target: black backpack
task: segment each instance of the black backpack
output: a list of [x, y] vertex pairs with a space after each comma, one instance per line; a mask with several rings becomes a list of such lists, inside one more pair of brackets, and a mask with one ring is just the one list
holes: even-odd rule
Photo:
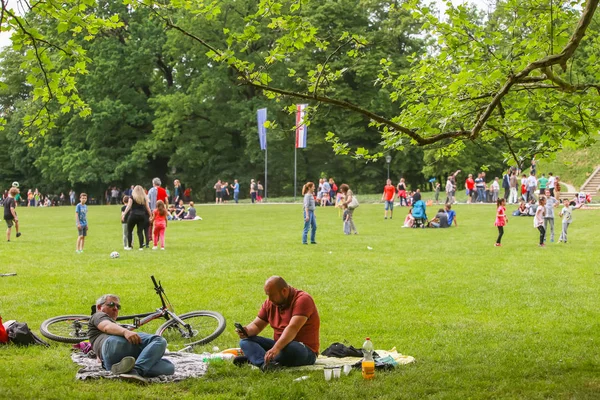
[[31, 331], [26, 323], [14, 322], [7, 330], [9, 341], [19, 346], [38, 345], [49, 347], [49, 344], [44, 341], [38, 337]]

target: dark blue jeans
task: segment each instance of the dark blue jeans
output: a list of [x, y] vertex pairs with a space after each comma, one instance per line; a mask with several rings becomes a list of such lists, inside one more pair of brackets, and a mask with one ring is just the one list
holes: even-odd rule
[[166, 340], [158, 335], [154, 335], [138, 332], [142, 340], [139, 345], [129, 343], [124, 337], [118, 336], [110, 336], [104, 343], [102, 347], [102, 355], [103, 365], [106, 370], [110, 370], [112, 365], [118, 363], [126, 356], [131, 356], [136, 358], [135, 369], [141, 376], [148, 377], [155, 377], [161, 375], [172, 375], [174, 372], [174, 365], [169, 361], [162, 358], [165, 352], [167, 345]]
[[[315, 363], [316, 359], [316, 354], [309, 348], [300, 342], [292, 341], [285, 347], [281, 351], [273, 360], [284, 366], [292, 367], [294, 366], [311, 365]], [[255, 336], [240, 340], [240, 346], [244, 354], [253, 365], [260, 366], [264, 363], [264, 357], [267, 351], [271, 349], [276, 344], [275, 340], [258, 336]]]
[[311, 233], [311, 242], [315, 242], [316, 231], [317, 229], [316, 220], [315, 216], [314, 211], [309, 211], [308, 220], [307, 222], [306, 219], [306, 210], [303, 210], [304, 223], [304, 227], [303, 231], [302, 240], [303, 243], [307, 243], [307, 237], [309, 229], [310, 227]]
[[235, 203], [238, 203], [239, 197], [239, 192], [234, 192], [234, 199]]
[[485, 189], [482, 187], [477, 187], [477, 201], [480, 202], [484, 202], [486, 201], [485, 196]]

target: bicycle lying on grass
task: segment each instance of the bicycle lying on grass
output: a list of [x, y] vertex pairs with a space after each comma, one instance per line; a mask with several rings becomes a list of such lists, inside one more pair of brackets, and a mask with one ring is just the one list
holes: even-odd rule
[[[154, 276], [151, 276], [155, 291], [161, 300], [162, 307], [152, 312], [123, 316], [119, 316], [116, 321], [129, 330], [135, 330], [158, 318], [163, 318], [167, 321], [159, 326], [155, 333], [165, 338], [171, 349], [188, 350], [194, 346], [206, 344], [218, 337], [224, 330], [226, 326], [225, 318], [219, 313], [212, 311], [194, 311], [179, 315], [175, 313], [160, 283], [155, 280]], [[51, 340], [66, 343], [77, 343], [88, 340], [88, 323], [91, 316], [81, 315], [65, 315], [51, 318], [43, 322], [40, 328], [42, 335]], [[127, 321], [130, 323], [123, 323], [119, 321]], [[96, 307], [92, 306], [95, 313]]]

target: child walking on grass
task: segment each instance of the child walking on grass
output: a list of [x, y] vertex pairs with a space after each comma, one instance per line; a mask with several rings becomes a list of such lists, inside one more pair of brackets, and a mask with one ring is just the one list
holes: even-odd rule
[[507, 222], [506, 210], [505, 205], [505, 200], [506, 199], [502, 198], [497, 200], [497, 211], [495, 225], [498, 229], [498, 236], [497, 240], [495, 244], [497, 247], [501, 246], [501, 240], [504, 233], [504, 227]]
[[164, 202], [159, 199], [156, 204], [156, 208], [153, 213], [152, 219], [153, 225], [153, 250], [157, 250], [157, 245], [160, 239], [161, 250], [165, 250], [165, 233], [167, 225], [167, 217], [168, 213]]
[[87, 204], [86, 206], [87, 198], [87, 193], [81, 193], [80, 198], [80, 203], [76, 207], [76, 222], [78, 230], [78, 237], [77, 242], [76, 253], [83, 253], [84, 244], [88, 229], [87, 218]]
[[545, 196], [540, 196], [539, 200], [539, 204], [536, 211], [534, 218], [534, 227], [538, 229], [540, 233], [540, 240], [539, 247], [545, 247], [544, 241], [545, 235], [544, 221], [545, 219], [545, 210], [546, 200]]
[[563, 202], [563, 206], [564, 206], [559, 215], [562, 219], [562, 231], [559, 240], [559, 242], [567, 243], [567, 231], [569, 226], [572, 222], [572, 213], [574, 206], [570, 205], [569, 200], [564, 198]]
[[342, 220], [343, 218], [343, 228], [344, 234], [349, 235], [351, 234], [350, 217], [350, 213], [346, 204], [343, 206], [343, 210], [344, 208]]
[[6, 235], [8, 243], [10, 242], [12, 226], [14, 225], [16, 229], [16, 236], [17, 238], [21, 236], [21, 232], [19, 232], [19, 223], [17, 215], [15, 208], [16, 208], [17, 204], [16, 198], [19, 193], [19, 189], [16, 187], [12, 187], [9, 191], [8, 197], [4, 201], [4, 219], [6, 223], [7, 227]]

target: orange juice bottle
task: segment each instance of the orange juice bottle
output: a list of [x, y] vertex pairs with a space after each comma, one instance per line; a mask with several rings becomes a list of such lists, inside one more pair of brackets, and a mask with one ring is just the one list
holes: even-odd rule
[[369, 379], [369, 380], [374, 378], [375, 370], [375, 365], [374, 361], [373, 356], [374, 347], [368, 336], [363, 344], [362, 349], [364, 356], [362, 363], [362, 375], [364, 379]]

